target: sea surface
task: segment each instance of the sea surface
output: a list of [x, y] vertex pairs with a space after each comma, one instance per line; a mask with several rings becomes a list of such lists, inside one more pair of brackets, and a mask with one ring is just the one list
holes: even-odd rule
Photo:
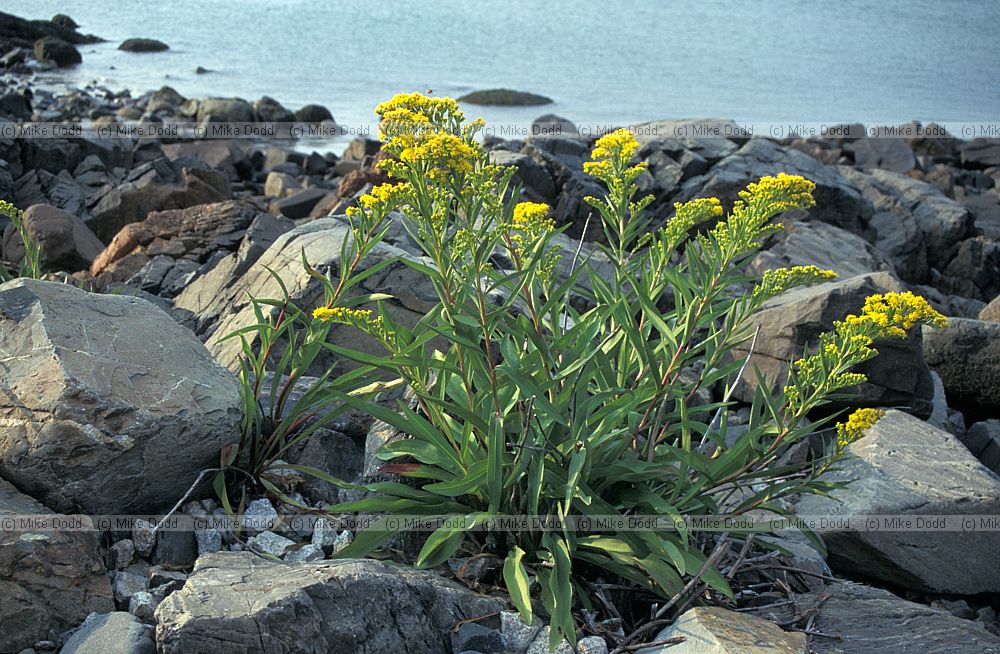
[[[914, 120], [926, 122], [1000, 121], [1000, 3], [989, 0], [841, 0], [821, 2], [798, 0], [740, 3], [711, 0], [566, 0], [485, 2], [473, 0], [126, 0], [110, 1], [0, 0], [0, 10], [37, 19], [67, 12], [87, 32], [106, 38], [108, 43], [81, 46], [83, 65], [46, 76], [47, 81], [82, 86], [94, 81], [113, 89], [131, 88], [136, 93], [169, 85], [188, 97], [237, 96], [252, 100], [267, 94], [293, 109], [314, 102], [328, 106], [339, 124], [360, 132], [374, 124], [372, 108], [399, 91], [419, 91], [454, 97], [478, 89], [503, 87], [543, 94], [556, 101], [549, 106], [511, 109], [467, 107], [467, 113], [517, 131], [543, 113], [553, 112], [590, 128], [669, 118], [714, 117], [744, 121], [891, 124]], [[117, 51], [117, 44], [129, 37], [153, 37], [171, 45], [168, 52], [141, 55]], [[198, 65], [214, 72], [195, 75]]]

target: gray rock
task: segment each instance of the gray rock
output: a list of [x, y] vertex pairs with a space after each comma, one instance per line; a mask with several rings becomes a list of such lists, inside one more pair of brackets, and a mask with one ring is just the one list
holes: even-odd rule
[[978, 316], [980, 320], [995, 322], [1000, 322], [1000, 295], [998, 295], [984, 307], [982, 309]]
[[[829, 497], [804, 496], [794, 510], [801, 515], [887, 516], [928, 515], [966, 515], [977, 521], [978, 516], [1000, 514], [1000, 478], [976, 460], [954, 436], [900, 411], [891, 410], [862, 437], [847, 448], [849, 456], [839, 465], [840, 471], [826, 474], [826, 481], [854, 480], [847, 487], [833, 491]], [[823, 533], [829, 551], [828, 562], [833, 569], [911, 589], [958, 594], [1000, 591], [1000, 569], [988, 563], [1000, 544], [1000, 533], [993, 531], [974, 531], [900, 530], [887, 527], [879, 530], [838, 530]]]
[[316, 520], [313, 526], [313, 530], [311, 543], [318, 546], [328, 553], [331, 552], [338, 538], [338, 533], [334, 526], [325, 518], [320, 517]]
[[960, 318], [951, 318], [947, 327], [937, 330], [925, 328], [923, 339], [924, 356], [928, 364], [940, 375], [949, 400], [953, 406], [974, 409], [977, 414], [1000, 415], [1000, 342], [1000, 323]]
[[1000, 291], [1000, 241], [982, 235], [966, 239], [959, 243], [954, 255], [942, 271], [941, 278], [935, 282], [944, 292], [961, 295], [985, 301], [996, 296]]
[[579, 135], [577, 127], [569, 120], [554, 114], [545, 114], [535, 119], [531, 126], [531, 132], [532, 136], [569, 136], [574, 137]]
[[243, 527], [252, 533], [270, 530], [279, 515], [269, 500], [264, 498], [251, 501], [244, 511], [242, 521]]
[[608, 646], [604, 639], [598, 636], [589, 636], [579, 640], [577, 644], [577, 654], [608, 654]]
[[658, 633], [654, 640], [682, 637], [687, 639], [678, 644], [667, 646], [654, 646], [637, 650], [637, 654], [728, 654], [737, 652], [741, 654], [809, 654], [808, 639], [804, 633], [786, 632], [770, 621], [745, 613], [739, 613], [719, 607], [698, 607], [687, 610], [669, 627]]
[[334, 121], [333, 116], [327, 108], [316, 104], [309, 104], [302, 107], [294, 112], [295, 120], [300, 122], [309, 123], [320, 123], [324, 121]]
[[0, 433], [0, 475], [59, 511], [78, 507], [94, 513], [122, 514], [131, 511], [154, 510], [186, 492], [198, 470], [217, 463], [219, 449], [238, 440], [241, 406], [237, 379], [214, 363], [194, 336], [153, 305], [138, 298], [90, 294], [64, 284], [18, 279], [0, 286], [0, 307], [7, 319], [0, 321], [0, 349], [7, 353], [0, 412], [33, 416]]
[[245, 100], [238, 98], [210, 98], [199, 102], [196, 117], [197, 122], [202, 122], [212, 117], [219, 122], [253, 122], [255, 118], [253, 107]]
[[152, 562], [156, 564], [167, 564], [184, 567], [192, 565], [198, 555], [196, 539], [192, 531], [186, 529], [168, 530], [170, 529], [157, 532], [157, 543], [153, 553]]
[[272, 206], [273, 211], [290, 219], [300, 219], [308, 217], [313, 208], [328, 195], [333, 194], [330, 190], [317, 187], [313, 187], [296, 192], [289, 196], [276, 201]]
[[977, 455], [982, 463], [996, 473], [1000, 475], [1000, 419], [991, 419], [973, 424], [968, 430], [966, 434], [967, 441], [973, 443], [983, 443], [982, 449]]
[[158, 602], [150, 592], [142, 591], [131, 596], [128, 603], [128, 612], [147, 624], [154, 624], [154, 612]]
[[322, 560], [326, 557], [322, 547], [310, 543], [288, 552], [283, 559], [288, 562], [310, 562]]
[[265, 531], [252, 538], [249, 544], [251, 549], [280, 558], [284, 556], [287, 550], [296, 543], [289, 539], [269, 531]]
[[[734, 392], [734, 398], [747, 402], [752, 402], [756, 379], [751, 369], [754, 365], [763, 372], [768, 380], [781, 385], [786, 381], [788, 363], [801, 357], [805, 346], [815, 348], [820, 333], [832, 329], [834, 321], [842, 320], [850, 313], [859, 313], [867, 296], [888, 291], [900, 292], [907, 289], [894, 277], [885, 271], [789, 291], [767, 302], [751, 319], [751, 331], [758, 325], [761, 329], [752, 360]], [[850, 391], [856, 395], [848, 402], [854, 405], [871, 406], [897, 406], [921, 417], [930, 416], [932, 409], [933, 383], [921, 349], [920, 331], [916, 330], [907, 340], [889, 339], [876, 343], [880, 355], [852, 369], [868, 376], [868, 382]], [[748, 345], [735, 351], [735, 357], [746, 358]]]
[[841, 582], [812, 593], [794, 596], [795, 604], [791, 609], [802, 610], [817, 606], [818, 610], [812, 628], [816, 631], [841, 637], [837, 639], [814, 638], [811, 643], [812, 651], [818, 654], [868, 654], [875, 652], [882, 654], [985, 654], [1000, 652], [1000, 638], [987, 631], [980, 623], [956, 617], [945, 611], [901, 599], [888, 591], [849, 582]]
[[137, 618], [124, 611], [102, 614], [92, 613], [83, 624], [66, 643], [60, 654], [155, 654], [156, 650], [152, 635], [152, 629], [141, 623]]
[[[100, 553], [99, 532], [87, 530], [93, 524], [87, 516], [76, 516], [82, 528], [78, 530], [28, 531], [0, 530], [0, 652], [16, 652], [48, 637], [50, 631], [57, 633], [77, 625], [91, 612], [106, 612], [114, 609], [112, 590]], [[51, 509], [22, 493], [0, 478], [0, 518], [9, 515], [55, 515]]]
[[258, 120], [265, 122], [290, 123], [295, 121], [294, 114], [283, 106], [275, 99], [265, 96], [255, 102], [253, 106], [255, 112]]
[[960, 156], [963, 167], [970, 168], [985, 168], [995, 166], [1000, 166], [1000, 138], [976, 138], [960, 146]]
[[248, 553], [218, 553], [201, 557], [185, 587], [166, 598], [156, 610], [158, 651], [162, 654], [186, 654], [205, 650], [276, 654], [299, 652], [349, 652], [364, 654], [404, 651], [414, 654], [444, 654], [449, 651], [449, 631], [461, 620], [501, 610], [501, 601], [474, 593], [429, 571], [419, 571], [372, 560], [341, 560], [292, 565], [268, 562]]
[[473, 622], [461, 624], [457, 633], [452, 634], [452, 647], [454, 652], [475, 651], [485, 654], [502, 654], [504, 649], [504, 641], [500, 632]]
[[59, 67], [65, 67], [81, 63], [82, 58], [79, 52], [73, 45], [53, 36], [46, 36], [35, 42], [34, 47], [35, 58], [40, 61], [50, 61]]
[[[61, 209], [48, 205], [41, 204], [29, 207], [24, 213], [23, 218], [24, 224], [33, 243], [39, 247], [41, 263], [45, 270], [66, 270], [72, 272], [89, 268], [91, 263], [104, 247], [94, 234], [80, 219]], [[3, 253], [5, 261], [20, 261], [24, 256], [24, 249], [22, 240], [12, 224], [3, 231]]]
[[[364, 463], [364, 450], [349, 437], [332, 429], [320, 428], [315, 431], [292, 457], [293, 463], [317, 468], [338, 479], [352, 481], [360, 477]], [[305, 474], [301, 484], [303, 494], [316, 503], [336, 504], [340, 495], [338, 487], [321, 479]]]
[[135, 557], [136, 552], [134, 542], [130, 539], [124, 539], [117, 542], [110, 548], [109, 555], [112, 569], [120, 570], [123, 569], [132, 563]]
[[155, 39], [145, 38], [131, 38], [125, 40], [119, 45], [118, 50], [136, 53], [144, 53], [165, 51], [169, 49], [168, 45]]
[[222, 548], [222, 533], [215, 529], [198, 529], [194, 532], [197, 545], [197, 552], [199, 556], [206, 554], [220, 551]]
[[501, 619], [501, 631], [505, 645], [508, 649], [517, 652], [524, 652], [538, 635], [543, 626], [538, 616], [533, 616], [532, 625], [525, 625], [518, 612], [502, 611], [500, 615]]
[[549, 625], [544, 625], [526, 650], [526, 654], [575, 654], [573, 647], [563, 639], [552, 651], [549, 646], [549, 640], [551, 629]]
[[120, 604], [127, 606], [131, 598], [137, 593], [148, 591], [148, 582], [147, 578], [127, 571], [121, 571], [115, 574], [113, 585], [113, 591], [115, 600]]
[[847, 145], [847, 149], [853, 152], [856, 165], [865, 169], [872, 169], [876, 168], [888, 170], [901, 174], [905, 174], [916, 167], [916, 161], [913, 151], [905, 139], [892, 137], [882, 138], [875, 138], [863, 138]]
[[142, 519], [137, 519], [132, 531], [132, 539], [135, 550], [140, 556], [148, 556], [152, 554], [156, 544], [156, 536], [153, 531], [155, 524], [149, 521]]

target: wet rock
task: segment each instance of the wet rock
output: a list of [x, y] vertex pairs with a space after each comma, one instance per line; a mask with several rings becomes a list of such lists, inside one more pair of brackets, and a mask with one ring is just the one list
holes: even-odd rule
[[49, 36], [40, 39], [34, 43], [34, 57], [40, 61], [49, 61], [59, 67], [65, 67], [81, 63], [82, 58], [78, 50], [71, 44], [56, 37]]
[[129, 52], [138, 53], [161, 52], [169, 49], [168, 45], [155, 39], [143, 38], [131, 38], [124, 41], [118, 46], [118, 50]]
[[155, 654], [156, 650], [153, 640], [153, 630], [141, 622], [133, 615], [123, 612], [114, 612], [104, 614], [92, 613], [66, 643], [60, 654]]
[[[0, 652], [16, 652], [48, 637], [50, 631], [58, 633], [79, 624], [90, 612], [113, 611], [112, 591], [100, 553], [97, 532], [81, 529], [37, 532], [0, 530]], [[0, 515], [55, 515], [52, 510], [17, 490], [14, 486], [0, 478]], [[93, 526], [87, 517], [79, 516], [81, 526]]]
[[[772, 382], [781, 385], [786, 380], [788, 363], [801, 357], [805, 347], [815, 348], [820, 333], [832, 329], [834, 321], [843, 320], [848, 313], [859, 313], [867, 296], [877, 293], [906, 291], [905, 287], [889, 273], [879, 272], [789, 291], [767, 302], [751, 317], [751, 329], [761, 328], [751, 363], [736, 387], [733, 397], [746, 402], [752, 401], [757, 379], [750, 369], [755, 366]], [[920, 332], [915, 332], [906, 340], [888, 339], [875, 343], [880, 355], [852, 369], [868, 376], [868, 382], [852, 389], [844, 389], [853, 396], [847, 402], [853, 406], [898, 406], [920, 417], [930, 416], [932, 410], [933, 384], [922, 352]], [[746, 358], [747, 344], [733, 353], [738, 359]]]
[[669, 646], [655, 646], [638, 650], [636, 654], [728, 654], [736, 651], [742, 654], [809, 654], [808, 640], [805, 634], [784, 631], [772, 622], [746, 613], [739, 613], [718, 607], [697, 607], [688, 610], [678, 618], [674, 624], [658, 633], [655, 640], [683, 637], [684, 641], [678, 644]]
[[[953, 435], [899, 411], [891, 410], [859, 440], [849, 445], [839, 471], [823, 475], [826, 481], [854, 480], [847, 486], [833, 491], [829, 497], [804, 496], [794, 509], [799, 515], [904, 516], [908, 514], [986, 516], [1000, 513], [1000, 479], [979, 462]], [[826, 531], [823, 535], [829, 551], [828, 561], [832, 569], [914, 590], [959, 594], [995, 592], [1000, 588], [1000, 570], [986, 563], [1000, 544], [1000, 535], [995, 531], [974, 531], [903, 530], [885, 526], [879, 529]]]
[[0, 474], [59, 511], [78, 508], [97, 513], [118, 513], [155, 509], [186, 491], [196, 471], [217, 462], [220, 448], [237, 440], [241, 408], [237, 380], [214, 363], [194, 336], [146, 300], [130, 297], [91, 294], [64, 284], [18, 279], [0, 286], [0, 307], [7, 319], [0, 321], [0, 347], [10, 355], [4, 376], [0, 412], [10, 416], [0, 435]]
[[326, 121], [334, 121], [333, 116], [327, 108], [317, 104], [308, 104], [295, 111], [294, 116], [296, 121], [306, 123], [320, 123]]
[[[87, 268], [103, 248], [103, 244], [83, 222], [67, 212], [52, 206], [43, 204], [29, 207], [24, 213], [23, 218], [24, 224], [33, 243], [38, 245], [43, 268], [47, 270], [60, 270], [75, 271]], [[9, 261], [20, 261], [24, 255], [23, 241], [11, 224], [3, 232], [3, 250], [4, 258]]]
[[960, 318], [951, 318], [947, 327], [936, 331], [924, 329], [923, 344], [924, 356], [928, 364], [940, 375], [951, 405], [957, 408], [969, 409], [976, 413], [998, 415], [1000, 411], [1000, 323]]
[[211, 648], [215, 650], [268, 653], [341, 651], [365, 654], [400, 651], [428, 654], [449, 653], [449, 632], [458, 621], [499, 611], [503, 605], [496, 599], [477, 595], [429, 571], [419, 571], [371, 560], [342, 560], [297, 564], [271, 563], [247, 553], [219, 553], [201, 557], [185, 587], [166, 598], [157, 608], [157, 646], [162, 654], [185, 654]]

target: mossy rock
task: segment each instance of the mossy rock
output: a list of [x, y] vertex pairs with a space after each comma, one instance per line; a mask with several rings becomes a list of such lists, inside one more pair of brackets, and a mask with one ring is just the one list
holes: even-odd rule
[[554, 103], [552, 99], [541, 95], [507, 89], [492, 89], [472, 92], [459, 98], [459, 101], [477, 105], [504, 106], [534, 106]]

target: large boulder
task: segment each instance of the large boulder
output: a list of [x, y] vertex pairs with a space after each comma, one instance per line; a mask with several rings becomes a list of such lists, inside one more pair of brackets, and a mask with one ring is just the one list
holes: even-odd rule
[[676, 199], [681, 202], [698, 197], [719, 197], [728, 210], [737, 198], [738, 192], [745, 189], [748, 183], [781, 173], [800, 175], [816, 183], [814, 195], [817, 204], [809, 210], [812, 219], [826, 222], [863, 236], [870, 232], [869, 222], [873, 213], [871, 202], [864, 198], [858, 188], [842, 175], [837, 168], [823, 165], [805, 153], [764, 139], [752, 139], [735, 152], [725, 157], [704, 174], [692, 178], [684, 183]]
[[153, 629], [131, 614], [123, 611], [102, 614], [92, 613], [81, 626], [67, 641], [60, 654], [155, 654], [156, 650], [153, 638]]
[[144, 38], [131, 38], [125, 40], [119, 45], [118, 49], [124, 51], [136, 53], [144, 53], [165, 51], [169, 49], [168, 45], [156, 39]]
[[0, 351], [4, 352], [4, 373], [0, 387], [0, 474], [20, 489], [59, 511], [81, 510], [109, 514], [155, 510], [171, 504], [187, 490], [200, 469], [217, 464], [220, 447], [238, 440], [241, 406], [237, 379], [214, 363], [195, 337], [158, 308], [141, 298], [91, 294], [64, 284], [18, 279], [0, 286]]
[[[59, 633], [78, 624], [91, 612], [113, 611], [112, 591], [100, 553], [98, 536], [89, 517], [57, 515], [49, 508], [21, 493], [9, 483], [0, 478], [0, 514], [4, 527], [0, 532], [0, 652], [17, 652], [51, 636], [50, 632]], [[62, 520], [67, 529], [33, 530], [29, 525], [9, 524], [10, 516], [45, 516]]]
[[903, 174], [908, 172], [916, 167], [916, 160], [912, 149], [905, 139], [891, 137], [877, 137], [873, 138], [863, 138], [846, 145], [847, 150], [853, 152], [856, 165], [865, 169], [883, 169]]
[[959, 318], [951, 318], [947, 327], [939, 330], [925, 329], [923, 344], [924, 356], [927, 362], [941, 377], [948, 397], [953, 406], [979, 414], [1000, 415], [1000, 323], [988, 321]]
[[[38, 245], [42, 267], [48, 270], [58, 269], [62, 270], [75, 271], [87, 268], [102, 249], [103, 244], [84, 223], [74, 216], [63, 210], [49, 205], [41, 204], [31, 206], [24, 212], [23, 220], [31, 241]], [[10, 224], [3, 232], [3, 255], [7, 261], [19, 261], [24, 255], [24, 246], [19, 233]]]
[[980, 320], [996, 322], [1000, 323], [1000, 295], [998, 295], [984, 307], [983, 307], [978, 316]]
[[987, 138], [983, 137], [971, 140], [960, 147], [961, 162], [964, 167], [978, 169], [1000, 166], [1000, 138]]
[[450, 632], [458, 622], [497, 612], [503, 608], [502, 600], [478, 595], [430, 571], [419, 571], [373, 560], [323, 561], [292, 566], [270, 562], [248, 553], [218, 553], [201, 556], [185, 586], [169, 595], [156, 609], [157, 651], [163, 654], [209, 654], [222, 651], [238, 654], [381, 654], [385, 652], [406, 652], [410, 654], [445, 654], [450, 651]]
[[[327, 218], [314, 221], [281, 235], [251, 268], [237, 278], [210, 274], [195, 281], [176, 298], [175, 306], [192, 312], [207, 334], [206, 346], [221, 364], [237, 370], [242, 351], [239, 339], [225, 338], [229, 333], [256, 323], [253, 307], [247, 298], [281, 298], [282, 292], [270, 269], [283, 280], [291, 299], [303, 310], [310, 311], [323, 302], [323, 287], [305, 271], [302, 264], [303, 253], [312, 266], [322, 272], [339, 271], [341, 249], [344, 239], [351, 238], [350, 229], [342, 218]], [[399, 262], [389, 266], [360, 284], [359, 293], [389, 293], [395, 298], [383, 304], [394, 321], [412, 325], [437, 303], [437, 295], [427, 278]], [[397, 224], [393, 234], [374, 249], [358, 268], [359, 272], [385, 260], [400, 257], [421, 258], [411, 250], [407, 251], [406, 232]], [[372, 338], [351, 327], [336, 325], [330, 331], [330, 341], [373, 354], [384, 354], [383, 348]], [[314, 371], [320, 373], [336, 361], [322, 354]], [[256, 335], [247, 334], [252, 345]]]
[[[800, 358], [805, 347], [816, 348], [820, 332], [832, 330], [834, 321], [842, 321], [846, 315], [860, 313], [866, 297], [878, 293], [906, 291], [905, 287], [893, 276], [885, 271], [788, 291], [767, 302], [751, 317], [751, 329], [761, 328], [751, 361], [734, 392], [734, 399], [751, 402], [757, 382], [752, 367], [756, 366], [770, 382], [779, 386], [785, 384], [789, 363]], [[858, 366], [854, 370], [868, 375], [868, 382], [850, 391], [855, 396], [848, 401], [851, 405], [874, 406], [897, 406], [921, 417], [928, 417], [932, 412], [933, 383], [921, 349], [921, 335], [918, 331], [905, 340], [888, 339], [877, 342], [878, 356]], [[734, 352], [738, 358], [745, 358], [749, 347], [749, 342]]]
[[986, 630], [982, 623], [958, 617], [944, 610], [905, 600], [885, 590], [843, 580], [811, 593], [792, 595], [793, 604], [766, 610], [768, 618], [781, 620], [790, 619], [807, 612], [811, 615], [812, 630], [828, 636], [812, 638], [811, 651], [815, 654], [917, 654], [987, 654], [1000, 651], [1000, 638]]
[[210, 98], [199, 102], [196, 117], [199, 123], [208, 120], [220, 122], [253, 122], [255, 118], [253, 107], [249, 102], [240, 98]]
[[64, 67], [82, 63], [82, 58], [78, 50], [71, 44], [57, 37], [48, 36], [39, 39], [34, 44], [34, 50], [35, 58], [40, 61], [49, 61], [59, 67]]
[[[832, 569], [918, 591], [960, 594], [992, 593], [1000, 591], [1000, 569], [993, 562], [1000, 543], [1000, 531], [977, 529], [980, 516], [987, 518], [1000, 514], [1000, 478], [977, 460], [962, 443], [951, 434], [900, 411], [890, 410], [860, 439], [847, 447], [847, 456], [836, 471], [820, 477], [825, 481], [852, 482], [827, 496], [806, 495], [796, 505], [796, 513], [805, 516], [851, 516], [851, 523], [842, 529], [824, 531]], [[922, 527], [913, 518], [907, 529], [906, 516], [951, 516], [951, 529]], [[901, 524], [886, 524], [888, 518], [901, 519]], [[967, 530], [965, 520], [972, 520], [972, 528]], [[869, 520], [858, 516], [879, 516]], [[959, 526], [957, 516], [965, 516]]]

